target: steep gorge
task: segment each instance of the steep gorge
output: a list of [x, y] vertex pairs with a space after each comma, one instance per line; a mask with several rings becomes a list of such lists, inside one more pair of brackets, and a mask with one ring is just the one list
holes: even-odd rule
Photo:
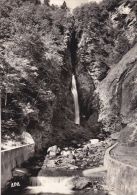
[[[46, 148], [54, 144], [63, 145], [68, 145], [76, 141], [79, 142], [93, 138], [103, 138], [112, 132], [120, 131], [122, 127], [136, 120], [136, 97], [136, 66], [136, 25], [137, 25], [136, 12], [137, 2], [125, 1], [120, 0], [118, 3], [108, 4], [104, 1], [100, 4], [92, 3], [86, 4], [76, 9], [72, 17], [69, 11], [55, 7], [36, 5], [32, 3], [22, 4], [11, 11], [8, 17], [3, 16], [3, 20], [1, 20], [1, 53], [0, 57], [3, 77], [2, 88], [3, 95], [2, 100], [2, 135], [4, 139], [5, 135], [14, 132], [20, 135], [24, 131], [28, 131], [33, 137], [36, 143], [37, 150]], [[72, 82], [72, 75], [75, 75], [80, 109], [80, 125], [76, 125], [74, 122], [75, 113], [73, 97], [71, 92]], [[9, 21], [13, 24], [12, 31], [12, 37], [10, 31], [5, 33], [4, 39], [3, 34], [4, 25], [9, 25]], [[28, 22], [29, 28], [25, 30], [25, 25], [24, 21]], [[7, 4], [2, 10], [9, 8]]]
[[[74, 19], [67, 10], [46, 6], [48, 5], [37, 5], [27, 2], [28, 3], [19, 2], [19, 5], [15, 2], [13, 2], [13, 6], [10, 1], [2, 5], [1, 10], [8, 9], [10, 4], [11, 8], [7, 18], [2, 14], [1, 27], [1, 62], [2, 66], [1, 71], [3, 80], [1, 85], [2, 93], [2, 141], [9, 139], [15, 139], [18, 134], [19, 139], [23, 132], [26, 131], [31, 134], [36, 144], [36, 150], [40, 150], [55, 144], [62, 145], [67, 145], [78, 138], [79, 141], [90, 138], [92, 133], [80, 126], [77, 126], [74, 122], [75, 112], [73, 99], [71, 91], [72, 81], [72, 75], [75, 74], [74, 61], [75, 56], [73, 46], [78, 46], [74, 43], [74, 36], [73, 29]], [[9, 22], [13, 23], [13, 27], [3, 34], [3, 28], [6, 22], [9, 27]], [[28, 29], [26, 29], [24, 21], [29, 25]], [[49, 11], [50, 15], [46, 15]], [[10, 33], [12, 29], [14, 33]], [[5, 23], [3, 25], [2, 19]]]

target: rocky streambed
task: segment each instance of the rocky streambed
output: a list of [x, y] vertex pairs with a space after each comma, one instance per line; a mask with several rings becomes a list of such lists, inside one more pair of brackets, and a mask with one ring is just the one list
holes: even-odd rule
[[113, 143], [112, 139], [108, 139], [104, 141], [100, 141], [97, 139], [92, 139], [88, 141], [90, 142], [86, 142], [82, 144], [76, 144], [78, 143], [74, 142], [73, 146], [65, 147], [64, 148], [60, 148], [57, 146], [56, 145], [49, 148], [47, 151], [48, 154], [46, 155], [45, 160], [43, 165], [44, 169], [45, 167], [50, 168], [60, 168], [73, 170], [80, 169], [84, 169], [98, 167], [103, 165], [103, 161], [105, 152], [107, 148], [111, 146]]

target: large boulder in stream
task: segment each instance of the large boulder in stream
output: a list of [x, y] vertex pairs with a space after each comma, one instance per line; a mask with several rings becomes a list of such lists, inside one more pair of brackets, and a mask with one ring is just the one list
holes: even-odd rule
[[90, 186], [92, 183], [91, 184], [91, 179], [89, 178], [84, 177], [80, 177], [76, 176], [78, 177], [73, 177], [72, 180], [73, 186], [73, 190], [81, 190], [85, 188]]
[[60, 148], [56, 145], [49, 147], [47, 151], [48, 156], [52, 158], [52, 157], [56, 157], [57, 153], [58, 155], [60, 151]]

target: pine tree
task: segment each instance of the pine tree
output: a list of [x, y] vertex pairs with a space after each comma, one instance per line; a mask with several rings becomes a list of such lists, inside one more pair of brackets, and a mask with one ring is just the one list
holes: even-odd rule
[[63, 9], [68, 9], [66, 2], [67, 1], [64, 1], [61, 7]]

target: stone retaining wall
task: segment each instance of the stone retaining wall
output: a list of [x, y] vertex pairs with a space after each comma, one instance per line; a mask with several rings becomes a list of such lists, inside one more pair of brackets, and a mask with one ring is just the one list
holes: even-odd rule
[[5, 150], [1, 151], [1, 191], [3, 191], [8, 180], [9, 181], [12, 177], [12, 169], [16, 168], [14, 167], [19, 167], [23, 162], [27, 160], [34, 155], [34, 144], [28, 144], [26, 145], [22, 145], [24, 146], [13, 148], [15, 149]]
[[104, 165], [107, 170], [107, 184], [108, 188], [111, 192], [112, 189], [116, 194], [117, 195], [137, 195], [137, 167], [132, 166], [124, 163], [112, 158], [110, 155], [110, 151], [115, 147], [116, 147], [117, 144], [115, 144], [115, 145], [108, 149], [106, 152], [104, 160]]

